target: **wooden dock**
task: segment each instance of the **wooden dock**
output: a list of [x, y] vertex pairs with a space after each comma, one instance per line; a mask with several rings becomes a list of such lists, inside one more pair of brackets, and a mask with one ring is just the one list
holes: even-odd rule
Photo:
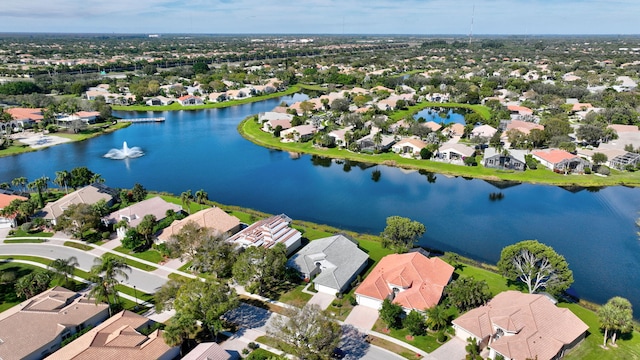
[[162, 117], [154, 117], [152, 118], [140, 118], [122, 119], [118, 120], [124, 122], [139, 123], [158, 122], [164, 122], [166, 118]]

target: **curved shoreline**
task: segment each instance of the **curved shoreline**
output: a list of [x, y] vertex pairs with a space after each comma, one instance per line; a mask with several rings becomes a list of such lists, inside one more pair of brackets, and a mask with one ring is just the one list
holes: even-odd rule
[[238, 132], [246, 139], [256, 144], [267, 148], [297, 153], [302, 153], [321, 156], [336, 159], [340, 159], [398, 167], [413, 170], [421, 170], [445, 175], [466, 177], [492, 181], [513, 181], [525, 183], [559, 186], [599, 187], [608, 186], [621, 186], [640, 187], [640, 172], [631, 173], [612, 170], [612, 176], [604, 177], [593, 175], [563, 175], [554, 173], [547, 169], [529, 170], [522, 172], [508, 171], [492, 169], [481, 166], [470, 167], [417, 159], [407, 159], [393, 153], [387, 153], [371, 155], [351, 152], [347, 150], [335, 148], [316, 148], [310, 142], [304, 143], [282, 143], [270, 134], [265, 133], [259, 128], [254, 115], [244, 119], [238, 126]]

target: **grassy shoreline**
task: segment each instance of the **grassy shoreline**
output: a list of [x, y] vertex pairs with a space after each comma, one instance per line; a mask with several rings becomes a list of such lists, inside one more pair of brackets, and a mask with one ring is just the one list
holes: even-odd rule
[[296, 84], [288, 88], [287, 90], [266, 95], [245, 98], [243, 99], [212, 103], [208, 103], [203, 105], [187, 106], [183, 106], [177, 103], [174, 103], [170, 105], [162, 106], [135, 105], [127, 106], [112, 106], [112, 109], [118, 111], [130, 111], [134, 112], [153, 111], [169, 111], [192, 110], [197, 110], [217, 108], [223, 108], [245, 104], [262, 101], [270, 99], [294, 94], [304, 89], [318, 91], [323, 91], [327, 89], [317, 86], [300, 84]]
[[331, 148], [317, 148], [311, 142], [303, 143], [281, 143], [279, 139], [270, 134], [263, 132], [252, 115], [242, 121], [238, 126], [239, 133], [248, 140], [256, 144], [264, 147], [296, 153], [303, 153], [338, 159], [392, 166], [413, 170], [419, 170], [452, 176], [458, 176], [493, 181], [513, 181], [525, 183], [564, 186], [598, 187], [607, 186], [630, 186], [635, 187], [640, 186], [640, 172], [629, 173], [611, 170], [611, 175], [607, 177], [598, 176], [594, 174], [588, 175], [565, 175], [557, 174], [545, 168], [520, 172], [492, 169], [481, 166], [462, 166], [426, 160], [404, 158], [394, 153], [387, 153], [371, 155], [351, 152], [345, 149]]
[[[118, 122], [103, 129], [96, 128], [91, 131], [83, 132], [77, 134], [57, 133], [51, 133], [52, 136], [57, 136], [69, 139], [73, 142], [77, 142], [82, 141], [113, 132], [127, 127], [131, 125], [131, 123], [125, 122]], [[12, 156], [30, 152], [38, 151], [49, 148], [49, 146], [38, 148], [33, 148], [25, 144], [19, 143], [21, 144], [9, 146], [9, 148], [0, 150], [0, 157]], [[57, 146], [56, 144], [51, 146]]]

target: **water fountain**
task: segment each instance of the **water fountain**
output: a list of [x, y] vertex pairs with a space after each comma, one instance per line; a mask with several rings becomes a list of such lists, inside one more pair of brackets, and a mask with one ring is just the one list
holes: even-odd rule
[[123, 141], [123, 149], [114, 149], [108, 150], [110, 151], [103, 156], [106, 158], [120, 160], [130, 158], [136, 158], [144, 155], [144, 153], [139, 147], [135, 147], [129, 148], [126, 141]]

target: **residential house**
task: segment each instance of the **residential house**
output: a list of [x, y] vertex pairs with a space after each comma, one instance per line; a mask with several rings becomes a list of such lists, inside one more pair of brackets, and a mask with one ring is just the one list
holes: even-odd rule
[[183, 106], [203, 105], [204, 104], [203, 100], [199, 97], [192, 95], [185, 95], [178, 98], [178, 102]]
[[13, 120], [5, 123], [0, 124], [0, 130], [5, 131], [9, 128], [8, 127], [14, 128], [18, 127], [22, 128], [29, 127], [35, 123], [42, 121], [44, 118], [41, 108], [25, 108], [18, 107], [14, 108], [10, 108], [3, 110], [12, 116]]
[[481, 137], [489, 139], [497, 132], [497, 129], [489, 125], [482, 125], [475, 127], [471, 132], [471, 136], [472, 138], [477, 137]]
[[389, 126], [389, 131], [394, 132], [392, 133], [397, 133], [401, 130], [403, 129], [405, 130], [410, 128], [412, 126], [403, 119], [394, 123]]
[[526, 116], [527, 115], [533, 115], [533, 110], [530, 109], [526, 107], [517, 105], [508, 105], [507, 108], [512, 115]]
[[275, 112], [277, 111], [263, 112], [258, 114], [258, 121], [259, 123], [263, 123], [270, 120], [280, 120], [285, 119], [290, 121], [293, 120], [293, 115], [289, 114], [287, 114], [285, 109], [285, 111], [283, 112]]
[[464, 160], [465, 158], [470, 157], [475, 155], [475, 148], [459, 143], [444, 143], [437, 152], [435, 158], [437, 160], [445, 161], [450, 162], [459, 162]]
[[640, 154], [629, 152], [625, 150], [616, 148], [600, 148], [590, 149], [580, 148], [577, 155], [584, 157], [590, 161], [592, 161], [592, 157], [594, 153], [601, 153], [607, 156], [606, 166], [620, 170], [624, 170], [626, 166], [630, 165], [634, 167], [640, 163]]
[[171, 225], [161, 231], [157, 238], [160, 243], [165, 242], [171, 239], [172, 236], [177, 235], [184, 226], [189, 222], [193, 222], [200, 226], [200, 227], [210, 229], [213, 233], [227, 237], [237, 233], [241, 227], [240, 220], [236, 217], [228, 214], [223, 210], [217, 207], [210, 208], [207, 208], [190, 215], [183, 219], [173, 221]]
[[264, 122], [262, 129], [263, 131], [268, 132], [273, 132], [279, 125], [282, 131], [283, 130], [289, 129], [292, 127], [291, 122], [292, 121], [286, 118], [282, 119], [268, 120]]
[[544, 130], [544, 126], [533, 122], [524, 121], [520, 120], [514, 120], [516, 119], [508, 121], [505, 132], [507, 132], [510, 130], [516, 130], [526, 135], [529, 135], [530, 131], [534, 129], [540, 130]]
[[189, 353], [182, 357], [182, 360], [227, 360], [236, 359], [237, 357], [232, 355], [232, 354], [223, 348], [217, 343], [213, 342], [205, 342], [199, 344], [189, 352]]
[[524, 171], [526, 168], [525, 152], [517, 150], [505, 151], [498, 151], [495, 147], [490, 147], [485, 149], [483, 161], [483, 165], [488, 168]]
[[96, 203], [101, 200], [105, 200], [108, 206], [110, 206], [114, 204], [118, 198], [118, 192], [114, 189], [112, 189], [103, 184], [95, 183], [68, 194], [56, 201], [47, 204], [37, 216], [42, 217], [50, 222], [54, 225], [56, 224], [56, 220], [71, 204], [86, 204], [91, 205]]
[[316, 127], [310, 124], [295, 126], [280, 132], [281, 141], [286, 142], [295, 142], [299, 141], [301, 142], [310, 140], [314, 136], [317, 131]]
[[89, 326], [95, 326], [108, 318], [108, 305], [100, 303], [96, 304], [94, 299], [88, 299], [85, 295], [60, 287], [54, 287], [0, 313], [0, 358], [4, 360], [13, 360], [24, 359], [29, 360], [42, 359], [60, 348], [62, 341], [72, 336], [79, 331]]
[[150, 319], [132, 312], [125, 310], [115, 315], [70, 343], [52, 355], [45, 359], [50, 360], [83, 360], [106, 359], [170, 360], [180, 357], [180, 346], [170, 346], [165, 343], [162, 330], [154, 330], [148, 335], [140, 333], [149, 329], [153, 323]]
[[158, 196], [152, 198], [142, 201], [112, 213], [103, 219], [103, 223], [107, 225], [114, 225], [123, 220], [127, 221], [128, 227], [119, 227], [116, 229], [117, 237], [120, 239], [124, 238], [127, 228], [136, 228], [146, 215], [153, 215], [157, 221], [163, 220], [166, 216], [167, 211], [171, 210], [177, 213], [182, 211], [182, 207], [179, 205], [167, 202]]
[[395, 137], [391, 135], [381, 135], [381, 141], [378, 145], [375, 141], [375, 135], [373, 132], [357, 140], [357, 143], [361, 151], [388, 151], [395, 142]]
[[344, 128], [334, 130], [328, 133], [328, 136], [332, 138], [335, 145], [337, 146], [344, 147], [348, 145], [346, 142], [345, 138], [345, 134], [353, 129], [353, 126], [349, 126]]
[[389, 299], [394, 303], [403, 307], [406, 312], [413, 310], [423, 311], [438, 304], [442, 296], [444, 288], [451, 280], [454, 270], [453, 266], [436, 257], [430, 258], [419, 252], [412, 252], [403, 254], [391, 254], [382, 258], [376, 266], [355, 291], [357, 303], [371, 308], [379, 309], [385, 299]]
[[464, 135], [465, 127], [463, 124], [457, 123], [453, 123], [448, 127], [443, 130], [442, 133], [452, 137], [457, 136], [462, 136]]
[[251, 246], [260, 246], [270, 248], [279, 243], [285, 244], [287, 251], [287, 256], [301, 246], [302, 236], [300, 232], [290, 226], [292, 219], [283, 214], [280, 214], [269, 218], [258, 221], [244, 229], [226, 240], [245, 248]]
[[228, 90], [226, 91], [226, 95], [227, 99], [231, 100], [240, 99], [246, 98], [251, 96], [251, 92], [250, 89], [243, 88], [243, 89], [232, 90]]
[[[0, 193], [0, 210], [1, 210], [8, 206], [12, 201], [17, 200], [25, 201], [29, 199], [22, 196], [17, 195], [13, 195]], [[15, 214], [9, 215], [4, 216], [0, 215], [0, 229], [5, 228], [12, 228], [17, 226], [16, 220], [15, 218]]]
[[537, 160], [544, 166], [555, 172], [562, 173], [576, 172], [580, 173], [584, 172], [584, 168], [590, 166], [590, 163], [576, 155], [570, 153], [566, 151], [558, 149], [551, 149], [547, 150], [541, 150], [532, 152], [533, 157]]
[[430, 129], [433, 132], [435, 132], [441, 129], [442, 127], [443, 126], [433, 121], [430, 121], [420, 124]]
[[392, 151], [396, 153], [409, 155], [410, 156], [416, 157], [420, 156], [420, 151], [428, 145], [419, 139], [411, 138], [406, 138], [399, 141], [392, 146]]
[[506, 359], [523, 360], [528, 359], [549, 360], [562, 358], [566, 351], [576, 346], [586, 337], [588, 326], [567, 308], [558, 308], [552, 300], [547, 295], [523, 293], [511, 290], [503, 292], [497, 295], [485, 305], [470, 311], [452, 321], [456, 336], [465, 341], [470, 337], [475, 339], [482, 347], [488, 346], [490, 360], [500, 356]]
[[360, 250], [355, 242], [342, 235], [337, 235], [312, 241], [288, 260], [288, 266], [299, 271], [305, 280], [313, 282], [316, 291], [332, 295], [346, 292], [351, 284], [367, 265], [369, 257], [364, 251]]
[[222, 102], [227, 100], [227, 96], [226, 92], [212, 92], [214, 93], [209, 93], [208, 96], [209, 102]]
[[70, 127], [73, 122], [80, 121], [85, 124], [91, 124], [95, 123], [97, 119], [100, 115], [100, 113], [96, 111], [80, 111], [70, 115], [61, 115], [56, 117], [55, 121], [58, 126], [66, 127]]
[[151, 106], [164, 106], [172, 104], [175, 100], [176, 99], [166, 97], [164, 96], [157, 96], [152, 98], [151, 98], [146, 101], [146, 105]]

